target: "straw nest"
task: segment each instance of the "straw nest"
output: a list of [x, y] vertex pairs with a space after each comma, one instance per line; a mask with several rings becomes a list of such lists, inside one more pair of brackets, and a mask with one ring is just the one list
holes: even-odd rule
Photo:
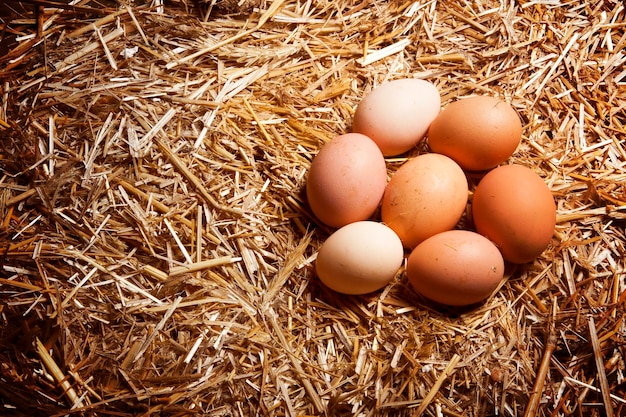
[[[145, 2], [31, 0], [7, 2], [3, 7], [0, 70], [0, 216], [1, 228], [0, 317], [0, 414], [8, 415], [180, 416], [185, 415], [238, 416], [505, 416], [626, 415], [625, 338], [626, 99], [626, 9], [621, 1], [360, 1], [236, 0]], [[514, 105], [524, 124], [523, 142], [510, 161], [534, 168], [552, 189], [558, 206], [557, 226], [550, 247], [532, 264], [508, 267], [506, 282], [482, 304], [461, 310], [434, 306], [411, 291], [402, 272], [385, 289], [366, 296], [339, 296], [318, 283], [313, 268], [316, 251], [330, 231], [311, 217], [302, 191], [311, 159], [327, 140], [349, 130], [355, 107], [366, 92], [391, 78], [422, 77], [438, 85], [444, 105], [469, 94], [499, 95]], [[423, 150], [389, 161], [389, 175], [406, 159]]]

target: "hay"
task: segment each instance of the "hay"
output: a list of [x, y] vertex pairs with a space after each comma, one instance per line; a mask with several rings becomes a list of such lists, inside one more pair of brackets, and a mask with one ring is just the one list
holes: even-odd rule
[[[509, 416], [622, 415], [626, 412], [625, 351], [626, 81], [626, 11], [621, 1], [598, 0], [578, 2], [296, 1], [127, 2], [84, 0], [71, 5], [46, 0], [10, 1], [3, 7], [0, 49], [0, 206], [2, 266], [0, 280], [0, 415], [32, 415], [391, 416]], [[558, 221], [551, 247], [532, 264], [509, 268], [506, 281], [484, 304], [461, 310], [436, 307], [412, 292], [402, 273], [383, 291], [353, 298], [332, 293], [316, 280], [312, 265], [317, 248], [330, 231], [312, 218], [302, 192], [309, 162], [324, 141], [349, 130], [353, 110], [365, 93], [385, 81], [402, 77], [422, 77], [437, 84], [445, 104], [469, 94], [493, 94], [509, 100], [523, 119], [524, 139], [511, 161], [530, 166], [544, 178], [558, 201]], [[389, 159], [390, 175], [405, 160]]]

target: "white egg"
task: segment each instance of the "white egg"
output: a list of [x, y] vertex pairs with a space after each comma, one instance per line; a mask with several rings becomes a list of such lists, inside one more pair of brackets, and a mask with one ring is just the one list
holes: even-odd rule
[[419, 79], [405, 78], [390, 81], [380, 85], [367, 94], [358, 105], [354, 115], [352, 127], [353, 132], [364, 134], [376, 142], [384, 155], [389, 156], [398, 155], [413, 149], [426, 135], [430, 125], [440, 111], [441, 99], [439, 91], [435, 85], [425, 80]]

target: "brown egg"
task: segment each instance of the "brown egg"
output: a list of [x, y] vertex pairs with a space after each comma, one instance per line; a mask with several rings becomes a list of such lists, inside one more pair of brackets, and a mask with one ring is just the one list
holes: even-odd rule
[[435, 85], [425, 80], [405, 78], [390, 81], [379, 86], [366, 95], [358, 105], [354, 115], [352, 130], [366, 135], [376, 142], [385, 156], [399, 155], [415, 147], [425, 136], [431, 123], [440, 111], [441, 97]]
[[306, 190], [307, 197], [311, 210], [320, 221], [332, 227], [338, 228], [352, 222], [369, 219], [378, 207], [387, 182], [387, 173], [385, 160], [380, 150], [372, 140], [363, 134], [350, 133], [336, 137], [323, 146], [313, 160], [307, 177]]
[[451, 159], [443, 155], [431, 153], [420, 155], [409, 160], [400, 167], [392, 177], [387, 186], [381, 204], [381, 213], [382, 221], [397, 233], [406, 248], [412, 248], [430, 236], [453, 228], [460, 219], [466, 208], [468, 196], [468, 184], [463, 170]]
[[474, 224], [477, 231], [491, 240], [498, 246], [506, 260], [515, 263], [524, 263], [532, 261], [546, 249], [552, 238], [556, 221], [556, 207], [552, 193], [541, 177], [529, 168], [521, 165], [503, 165], [492, 170], [481, 179], [474, 192], [472, 203], [472, 212]]
[[417, 292], [434, 301], [447, 305], [462, 306], [476, 303], [486, 298], [497, 288], [503, 277], [504, 271], [504, 261], [501, 254], [496, 246], [480, 234], [465, 230], [452, 230], [437, 234], [425, 240], [413, 249], [407, 261], [407, 277], [410, 283]]
[[428, 143], [431, 150], [451, 157], [465, 170], [476, 171], [490, 169], [506, 161], [515, 151], [521, 140], [522, 128], [520, 119], [516, 111], [507, 103], [494, 97], [484, 96], [476, 96], [461, 99], [446, 106], [435, 119], [430, 126], [428, 134]]

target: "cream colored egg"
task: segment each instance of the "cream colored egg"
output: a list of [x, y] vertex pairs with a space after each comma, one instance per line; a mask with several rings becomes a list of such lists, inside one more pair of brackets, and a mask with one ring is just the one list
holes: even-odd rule
[[318, 253], [315, 264], [317, 276], [329, 288], [340, 293], [356, 295], [369, 293], [381, 289], [389, 283], [398, 271], [402, 263], [404, 254], [402, 244], [398, 236], [388, 227], [381, 223], [373, 221], [359, 221], [342, 227], [329, 236], [322, 245]]

